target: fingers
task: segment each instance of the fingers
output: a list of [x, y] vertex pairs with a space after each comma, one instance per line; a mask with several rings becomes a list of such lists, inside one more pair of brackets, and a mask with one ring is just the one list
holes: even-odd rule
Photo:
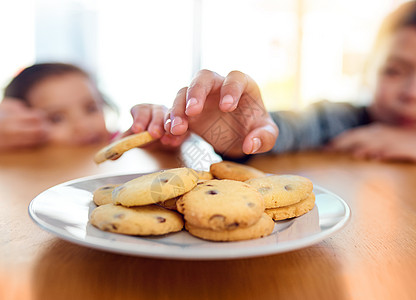
[[245, 154], [249, 154], [262, 153], [266, 152], [272, 149], [275, 144], [278, 134], [278, 129], [274, 122], [270, 120], [265, 125], [256, 128], [250, 132], [245, 138], [243, 142], [242, 149]]
[[13, 144], [14, 147], [27, 147], [41, 145], [47, 142], [48, 138], [48, 132], [45, 128], [39, 127], [34, 127], [30, 128], [25, 128], [21, 129], [8, 140]]
[[139, 133], [145, 130], [148, 126], [151, 120], [152, 114], [152, 105], [148, 104], [141, 104], [134, 106], [131, 110], [131, 114], [133, 118], [133, 123], [131, 127], [131, 131], [134, 133]]
[[165, 134], [160, 140], [163, 145], [173, 147], [171, 148], [175, 148], [181, 145], [185, 140], [188, 136], [188, 134], [185, 134], [180, 136], [176, 136], [169, 134]]
[[1, 111], [12, 113], [20, 113], [24, 111], [28, 111], [29, 109], [25, 103], [23, 101], [16, 98], [5, 97], [0, 103]]
[[209, 95], [218, 93], [219, 109], [224, 112], [230, 112], [235, 110], [243, 93], [254, 93], [253, 97], [257, 99], [259, 95], [257, 84], [247, 75], [238, 71], [232, 71], [225, 78], [212, 71], [207, 70], [203, 70], [198, 73], [189, 86], [186, 99], [185, 112], [187, 116], [195, 116], [201, 113]]
[[8, 149], [37, 146], [47, 142], [49, 135], [49, 127], [44, 119], [35, 114], [32, 114], [24, 112], [23, 114], [15, 117], [9, 116], [4, 122], [0, 122], [0, 149]]
[[231, 71], [224, 80], [221, 88], [219, 108], [225, 112], [230, 112], [236, 109], [238, 105], [239, 100], [243, 93], [247, 91], [249, 84], [249, 77], [245, 74], [241, 72], [237, 71]]
[[409, 152], [397, 151], [397, 149], [388, 149], [390, 150], [385, 150], [380, 152], [377, 158], [377, 159], [387, 161], [405, 161], [416, 162], [416, 155], [413, 151]]
[[327, 149], [331, 151], [346, 152], [351, 152], [358, 147], [362, 142], [362, 138], [360, 132], [353, 129], [342, 133], [336, 137], [327, 145]]
[[151, 121], [148, 127], [148, 130], [150, 134], [153, 138], [160, 138], [163, 136], [164, 132], [163, 126], [164, 120], [164, 116], [167, 110], [165, 107], [161, 106], [155, 106], [152, 111], [152, 114]]
[[[129, 130], [122, 135], [126, 136], [133, 133], [138, 133], [147, 130], [151, 135], [153, 137], [160, 140], [162, 144], [170, 147], [175, 148], [182, 144], [187, 137], [187, 134], [172, 135], [171, 128], [176, 134], [178, 129], [186, 133], [187, 127], [187, 121], [182, 109], [182, 116], [181, 114], [180, 105], [183, 105], [186, 93], [186, 89], [182, 89], [178, 94], [177, 98], [175, 101], [176, 105], [174, 105], [176, 109], [172, 109], [167, 111], [166, 107], [160, 105], [146, 104], [135, 105], [131, 110], [131, 113], [133, 117], [133, 124]], [[178, 117], [181, 118], [183, 117], [184, 121], [180, 120], [178, 121]], [[173, 123], [171, 120], [171, 116], [173, 116]], [[172, 122], [175, 126], [170, 126]], [[165, 125], [166, 122], [168, 126]]]
[[49, 137], [50, 128], [47, 121], [45, 113], [28, 107], [22, 102], [14, 99], [6, 98], [0, 105], [0, 149], [9, 149], [31, 147], [38, 146], [46, 143]]
[[341, 134], [332, 141], [326, 148], [329, 151], [349, 153], [355, 158], [360, 159], [380, 159], [381, 155], [382, 147], [378, 141], [372, 137], [368, 136], [367, 132], [361, 129], [353, 129]]
[[222, 85], [224, 78], [216, 73], [208, 70], [200, 70], [197, 74], [189, 86], [187, 91], [185, 108], [185, 112], [187, 116], [195, 116], [201, 113], [204, 107], [207, 98], [209, 94], [218, 93]]
[[178, 136], [186, 133], [188, 128], [188, 121], [187, 116], [185, 113], [185, 104], [186, 98], [187, 88], [182, 88], [177, 94], [172, 107], [169, 112], [169, 115], [165, 117], [165, 122], [164, 127], [166, 131]]
[[139, 133], [145, 130], [149, 132], [152, 137], [157, 139], [162, 137], [164, 133], [163, 127], [164, 117], [167, 110], [166, 107], [160, 105], [146, 104], [140, 104], [135, 106], [131, 109], [131, 113], [133, 118], [133, 123], [131, 127], [123, 136], [128, 135], [132, 133]]

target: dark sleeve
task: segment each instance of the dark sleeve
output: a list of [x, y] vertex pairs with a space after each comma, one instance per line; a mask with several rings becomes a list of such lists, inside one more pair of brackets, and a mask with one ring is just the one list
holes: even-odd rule
[[366, 107], [360, 107], [347, 103], [340, 103], [324, 101], [313, 104], [303, 111], [299, 112], [284, 111], [272, 112], [271, 115], [279, 129], [279, 135], [275, 145], [271, 151], [276, 153], [314, 149], [324, 145], [333, 138], [344, 131], [355, 127], [364, 125], [370, 122], [368, 112]]

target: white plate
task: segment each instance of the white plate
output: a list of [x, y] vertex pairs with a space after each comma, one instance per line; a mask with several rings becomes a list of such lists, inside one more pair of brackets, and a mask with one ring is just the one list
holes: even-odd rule
[[92, 193], [96, 188], [109, 183], [122, 183], [144, 174], [119, 174], [121, 175], [94, 176], [82, 178], [64, 183], [53, 187], [43, 192], [31, 201], [29, 208], [29, 213], [33, 220], [43, 229], [52, 233], [63, 239], [80, 245], [113, 252], [132, 255], [170, 259], [197, 260], [222, 259], [231, 259], [267, 255], [285, 252], [306, 247], [327, 238], [345, 226], [350, 217], [350, 207], [338, 196], [321, 187], [315, 185], [316, 205], [311, 211], [301, 217], [277, 222], [271, 235], [259, 239], [235, 242], [208, 242], [192, 236], [185, 231], [174, 233], [159, 237], [140, 237], [117, 234], [102, 231], [92, 226], [89, 222], [89, 215], [96, 206], [92, 200]]

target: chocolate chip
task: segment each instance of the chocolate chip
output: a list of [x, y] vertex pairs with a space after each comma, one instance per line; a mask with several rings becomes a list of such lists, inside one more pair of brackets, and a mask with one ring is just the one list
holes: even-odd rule
[[167, 183], [169, 180], [165, 178], [159, 180], [163, 183]]
[[230, 230], [236, 229], [239, 225], [239, 223], [235, 222], [234, 223], [227, 225], [227, 229]]
[[107, 159], [112, 159], [120, 157], [120, 154], [115, 152], [108, 152], [110, 153], [105, 153], [106, 160]]
[[267, 186], [263, 187], [257, 189], [259, 193], [260, 192], [262, 194], [267, 193], [270, 189], [271, 191], [271, 187]]
[[209, 220], [210, 223], [216, 223], [218, 222], [223, 223], [225, 220], [225, 216], [218, 214], [214, 215], [212, 215]]
[[122, 219], [126, 216], [125, 215], [124, 213], [120, 213], [113, 216], [115, 217], [113, 218]]
[[284, 186], [285, 190], [289, 191], [294, 189], [294, 187], [293, 186], [289, 184], [290, 185], [286, 185]]
[[213, 187], [213, 185], [209, 184], [208, 184], [205, 186]]
[[210, 190], [206, 192], [207, 194], [214, 195], [218, 194], [219, 193], [215, 190]]
[[157, 219], [159, 223], [163, 223], [166, 222], [166, 219], [162, 217], [159, 216], [155, 218]]
[[110, 231], [119, 229], [118, 228], [118, 226], [116, 224], [110, 223], [108, 223], [104, 225], [102, 229], [105, 231]]

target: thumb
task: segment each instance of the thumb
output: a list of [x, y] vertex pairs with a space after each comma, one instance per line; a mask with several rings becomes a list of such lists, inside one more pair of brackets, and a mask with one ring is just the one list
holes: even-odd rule
[[261, 153], [266, 152], [272, 149], [277, 139], [279, 130], [278, 129], [274, 122], [270, 120], [267, 123], [260, 127], [255, 128], [255, 129], [248, 133], [243, 142], [242, 149], [245, 154], [250, 154]]

